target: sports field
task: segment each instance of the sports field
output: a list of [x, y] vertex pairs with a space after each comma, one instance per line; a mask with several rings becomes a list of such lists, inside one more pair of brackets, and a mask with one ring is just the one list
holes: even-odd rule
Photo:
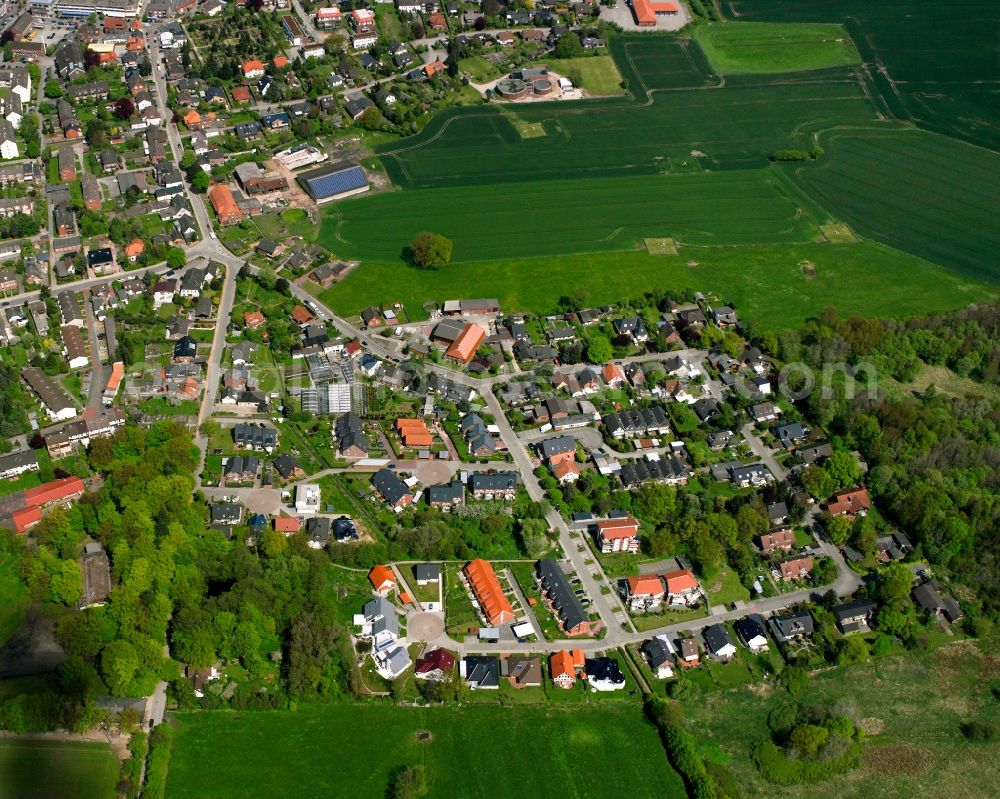
[[705, 53], [713, 69], [720, 74], [745, 73], [786, 73], [855, 65], [860, 63], [860, 56], [845, 28], [840, 24], [760, 23], [727, 22], [697, 26], [693, 30], [693, 36]]
[[867, 241], [850, 244], [802, 244], [749, 247], [681, 247], [679, 256], [649, 255], [645, 250], [452, 264], [437, 272], [420, 271], [397, 262], [367, 261], [344, 281], [323, 293], [321, 300], [338, 313], [350, 317], [369, 305], [402, 301], [411, 318], [423, 318], [422, 303], [457, 297], [497, 297], [504, 308], [550, 314], [561, 296], [574, 286], [584, 286], [589, 304], [611, 303], [663, 287], [716, 292], [739, 308], [741, 316], [760, 331], [795, 327], [830, 306], [847, 315], [902, 315], [949, 309], [996, 296], [996, 289], [958, 276], [908, 254]]
[[[240, 799], [261, 794], [262, 785], [271, 799], [328, 799], [372, 799], [386, 796], [391, 772], [406, 765], [426, 764], [431, 796], [458, 799], [565, 796], [596, 799], [611, 796], [682, 798], [685, 794], [679, 776], [671, 769], [654, 727], [645, 720], [639, 702], [605, 706], [517, 706], [506, 708], [493, 705], [422, 709], [392, 707], [384, 705], [307, 707], [295, 712], [280, 712], [175, 714], [179, 720], [167, 789], [168, 799]], [[423, 742], [416, 735], [422, 731], [430, 734]]]
[[721, 4], [727, 16], [743, 21], [818, 22], [843, 22], [865, 61], [873, 64], [872, 77], [885, 103], [899, 118], [908, 118], [927, 128], [952, 135], [1000, 150], [1000, 104], [997, 100], [1000, 83], [1000, 60], [997, 56], [997, 32], [1000, 28], [1000, 5], [993, 0], [965, 0], [960, 4], [944, 5], [934, 0], [798, 0], [726, 0]]
[[419, 134], [376, 148], [392, 181], [405, 188], [544, 181], [573, 178], [609, 177], [660, 172], [664, 161], [699, 153], [705, 167], [714, 169], [760, 167], [776, 149], [810, 146], [812, 131], [840, 124], [873, 123], [874, 111], [857, 81], [849, 74], [823, 74], [799, 81], [760, 76], [723, 87], [714, 85], [690, 41], [657, 37], [623, 37], [611, 47], [630, 89], [645, 97], [644, 87], [655, 91], [642, 103], [632, 99], [526, 104], [516, 110], [524, 121], [541, 123], [547, 135], [524, 140], [497, 107], [488, 106], [448, 110], [436, 116]]
[[825, 220], [800, 207], [805, 204], [777, 168], [698, 174], [656, 175], [493, 185], [487, 192], [478, 187], [460, 187], [384, 193], [328, 207], [320, 242], [343, 258], [389, 260], [399, 257], [416, 232], [429, 229], [453, 239], [455, 262], [641, 248], [646, 237], [672, 237], [681, 243], [724, 244], [802, 242], [819, 238], [818, 224]]
[[118, 760], [108, 745], [104, 744], [12, 739], [0, 739], [0, 799], [113, 799], [116, 794], [115, 788], [118, 776]]
[[850, 224], [859, 233], [976, 278], [1000, 282], [1000, 200], [1000, 155], [935, 133], [910, 129], [894, 131], [835, 131], [820, 137], [828, 154], [817, 162], [789, 168], [806, 191], [833, 214]]

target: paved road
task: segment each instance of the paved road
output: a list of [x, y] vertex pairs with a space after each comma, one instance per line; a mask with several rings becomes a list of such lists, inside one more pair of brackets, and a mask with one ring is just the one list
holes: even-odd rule
[[752, 422], [745, 425], [740, 429], [747, 443], [754, 455], [760, 459], [771, 472], [777, 480], [782, 481], [787, 478], [788, 472], [778, 462], [773, 452], [763, 444], [760, 438], [756, 437], [754, 424]]
[[101, 407], [104, 387], [104, 371], [101, 360], [96, 321], [93, 312], [89, 297], [84, 296], [84, 311], [91, 351], [91, 377], [87, 402], [87, 407], [97, 408]]

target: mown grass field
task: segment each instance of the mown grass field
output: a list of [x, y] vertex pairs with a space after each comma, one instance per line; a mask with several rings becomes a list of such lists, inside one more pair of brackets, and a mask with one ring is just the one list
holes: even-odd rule
[[679, 256], [651, 256], [644, 251], [604, 253], [452, 264], [437, 272], [420, 271], [396, 262], [368, 261], [344, 281], [321, 294], [322, 300], [339, 314], [354, 315], [372, 303], [403, 301], [411, 318], [422, 318], [422, 303], [456, 297], [497, 297], [505, 308], [541, 313], [553, 312], [558, 298], [574, 285], [584, 286], [591, 304], [615, 302], [659, 287], [716, 292], [739, 308], [741, 317], [762, 331], [791, 328], [828, 307], [863, 316], [916, 314], [954, 308], [996, 296], [995, 288], [958, 277], [941, 268], [891, 248], [865, 241], [852, 244], [805, 244], [752, 247], [681, 247]]
[[479, 187], [461, 187], [384, 193], [348, 201], [325, 209], [320, 242], [340, 257], [385, 260], [398, 259], [417, 231], [430, 230], [445, 235], [454, 241], [453, 261], [460, 262], [511, 257], [536, 256], [640, 248], [647, 237], [671, 237], [682, 243], [727, 244], [801, 242], [819, 238], [818, 224], [825, 220], [800, 208], [801, 199], [775, 168], [700, 174], [656, 175], [493, 185], [487, 193]]
[[624, 95], [624, 90], [621, 85], [622, 78], [611, 56], [594, 56], [565, 59], [549, 58], [543, 62], [549, 69], [559, 74], [573, 79], [575, 84], [584, 89], [592, 95], [601, 96]]
[[894, 131], [835, 131], [819, 138], [827, 154], [816, 162], [788, 168], [807, 192], [861, 234], [948, 267], [964, 275], [994, 281], [1000, 280], [1000, 217], [997, 199], [1000, 195], [1000, 155], [933, 133], [910, 129]]
[[1000, 743], [971, 743], [960, 732], [960, 723], [974, 719], [995, 719], [1000, 707], [990, 691], [999, 675], [995, 657], [982, 656], [974, 642], [963, 641], [928, 652], [885, 657], [868, 664], [832, 670], [814, 676], [799, 699], [803, 704], [830, 707], [836, 712], [868, 720], [864, 726], [879, 733], [866, 736], [860, 767], [819, 784], [781, 787], [766, 782], [749, 759], [749, 747], [758, 736], [766, 735], [768, 714], [778, 703], [789, 701], [787, 693], [743, 689], [709, 694], [685, 703], [688, 724], [709, 759], [725, 762], [749, 799], [836, 799], [865, 796], [892, 799], [948, 795], [952, 799], [977, 799], [995, 795], [1000, 772]]
[[118, 776], [118, 760], [108, 745], [89, 743], [0, 739], [0, 799], [113, 799], [116, 794], [115, 788]]
[[[268, 797], [366, 799], [385, 796], [391, 773], [401, 766], [425, 763], [430, 781], [430, 796], [458, 799], [490, 799], [501, 796], [544, 796], [603, 797], [614, 795], [673, 799], [685, 796], [682, 783], [669, 764], [655, 729], [644, 718], [638, 702], [591, 706], [520, 706], [472, 705], [461, 708], [412, 709], [380, 705], [307, 707], [297, 712], [223, 713], [179, 713], [167, 791], [168, 799], [245, 799], [266, 785]], [[431, 733], [426, 743], [416, 739], [419, 730]]]
[[26, 588], [17, 571], [16, 559], [13, 555], [5, 554], [0, 554], [0, 643], [4, 642], [19, 626], [30, 604]]
[[[800, 82], [760, 77], [719, 88], [710, 79], [695, 45], [686, 40], [656, 37], [622, 37], [611, 43], [621, 74], [641, 102], [632, 99], [526, 104], [517, 108], [517, 115], [527, 122], [541, 122], [547, 135], [524, 140], [496, 106], [452, 109], [436, 116], [419, 134], [375, 148], [393, 182], [405, 188], [529, 182], [660, 173], [664, 161], [699, 154], [704, 166], [715, 169], [764, 165], [776, 149], [809, 145], [810, 131], [841, 124], [873, 123], [874, 112], [856, 80], [849, 73], [814, 75]], [[656, 90], [647, 101], [646, 90]]]
[[843, 22], [865, 61], [879, 64], [872, 77], [883, 102], [895, 117], [911, 119], [924, 127], [996, 149], [1000, 148], [1000, 106], [997, 102], [997, 86], [1000, 81], [1000, 60], [997, 56], [997, 32], [1000, 27], [1000, 5], [990, 0], [968, 0], [950, 8], [932, 0], [823, 0], [725, 0], [722, 5], [728, 16], [744, 21], [817, 22]]
[[747, 73], [786, 73], [855, 65], [860, 63], [860, 56], [844, 27], [838, 24], [768, 23], [729, 22], [696, 26], [692, 31], [693, 36], [703, 50], [712, 68], [720, 74]]

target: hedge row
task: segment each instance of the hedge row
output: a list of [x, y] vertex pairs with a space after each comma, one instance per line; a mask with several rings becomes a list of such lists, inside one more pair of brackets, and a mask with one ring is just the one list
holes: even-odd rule
[[170, 759], [172, 740], [172, 730], [167, 724], [162, 724], [155, 728], [150, 737], [149, 753], [145, 778], [145, 786], [142, 793], [143, 799], [164, 799]]
[[132, 734], [128, 746], [131, 756], [122, 763], [119, 782], [119, 791], [125, 795], [126, 799], [138, 799], [142, 770], [148, 751], [148, 742], [146, 734], [140, 730]]
[[775, 784], [785, 786], [823, 781], [853, 768], [857, 762], [861, 745], [854, 741], [846, 754], [839, 758], [825, 761], [790, 758], [781, 748], [769, 740], [761, 739], [752, 746], [751, 755], [753, 761], [766, 779]]

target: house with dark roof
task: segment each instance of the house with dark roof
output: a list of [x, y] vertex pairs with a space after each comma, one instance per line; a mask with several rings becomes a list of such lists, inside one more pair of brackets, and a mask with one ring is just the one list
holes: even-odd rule
[[591, 627], [590, 618], [580, 599], [575, 593], [565, 573], [557, 561], [546, 557], [538, 563], [538, 578], [542, 591], [555, 614], [559, 619], [563, 630], [569, 635], [589, 634]]
[[462, 659], [460, 666], [460, 674], [472, 690], [486, 689], [491, 690], [499, 689], [500, 673], [499, 659], [493, 656], [469, 655]]
[[625, 677], [617, 660], [607, 657], [600, 657], [596, 658], [585, 658], [584, 671], [587, 681], [592, 688], [598, 691], [605, 692], [624, 689], [625, 685]]
[[455, 478], [451, 482], [442, 484], [429, 486], [426, 492], [426, 496], [428, 504], [443, 510], [449, 510], [454, 506], [464, 503], [464, 486], [460, 479]]
[[735, 655], [737, 650], [724, 624], [716, 624], [707, 627], [701, 632], [708, 652], [720, 660], [727, 660]]
[[657, 679], [666, 679], [673, 676], [674, 652], [673, 647], [666, 636], [658, 636], [644, 642], [641, 646], [640, 650]]
[[944, 593], [940, 584], [933, 580], [926, 580], [913, 588], [911, 593], [914, 600], [918, 606], [939, 621], [945, 620], [953, 624], [962, 619], [964, 615], [957, 601], [952, 597]]
[[763, 617], [755, 613], [734, 622], [733, 627], [738, 637], [752, 653], [768, 652], [768, 642], [765, 624]]
[[860, 599], [834, 607], [833, 612], [838, 627], [842, 633], [846, 634], [854, 632], [868, 632], [877, 607], [876, 602], [866, 599]]
[[777, 615], [771, 617], [768, 622], [772, 635], [779, 644], [783, 645], [811, 637], [814, 631], [814, 622], [810, 614], [805, 611], [791, 611]]
[[372, 478], [372, 484], [382, 499], [397, 512], [401, 511], [412, 503], [414, 499], [414, 495], [408, 486], [391, 470], [384, 468], [376, 472]]
[[471, 475], [469, 479], [469, 487], [474, 498], [478, 500], [511, 500], [515, 498], [518, 484], [518, 476], [516, 472], [478, 472]]

